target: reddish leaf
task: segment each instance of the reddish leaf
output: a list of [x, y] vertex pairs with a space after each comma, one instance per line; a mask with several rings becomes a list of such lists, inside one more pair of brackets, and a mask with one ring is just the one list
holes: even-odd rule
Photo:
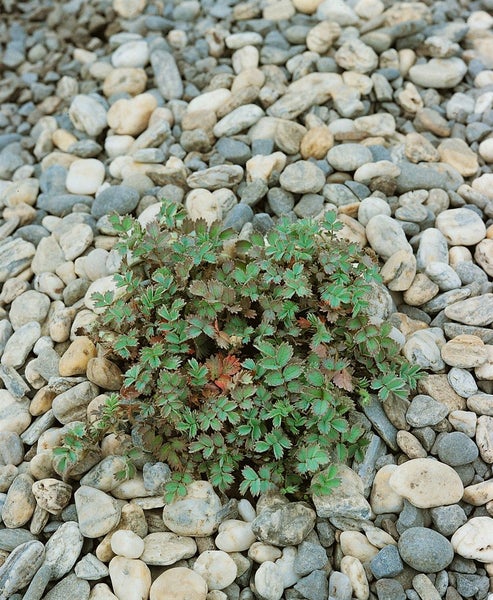
[[354, 388], [352, 381], [352, 377], [349, 371], [345, 368], [340, 371], [336, 373], [333, 377], [332, 381], [336, 386], [349, 392], [352, 392]]
[[314, 346], [310, 346], [311, 349], [318, 357], [322, 359], [327, 357], [327, 349], [325, 345], [323, 344], [319, 344]]
[[299, 317], [297, 320], [298, 325], [303, 329], [306, 329], [310, 327], [311, 325], [311, 324], [307, 319], [303, 317]]

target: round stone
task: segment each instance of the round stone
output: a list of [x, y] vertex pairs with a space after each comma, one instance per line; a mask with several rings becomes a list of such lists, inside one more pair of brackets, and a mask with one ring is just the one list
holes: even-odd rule
[[130, 68], [140, 68], [145, 67], [149, 59], [149, 48], [147, 42], [144, 40], [133, 40], [125, 43], [118, 47], [112, 54], [111, 61], [115, 68], [125, 67]]
[[454, 551], [452, 545], [444, 536], [433, 530], [425, 527], [411, 527], [403, 532], [400, 537], [398, 543], [398, 547], [401, 558], [410, 566], [417, 571], [424, 573], [436, 573], [447, 567], [452, 561], [454, 557]]
[[467, 67], [463, 60], [457, 57], [450, 58], [433, 58], [425, 63], [412, 66], [409, 71], [409, 78], [415, 84], [425, 88], [434, 88], [439, 89], [455, 87], [462, 79], [467, 71]]
[[80, 529], [84, 536], [90, 538], [96, 538], [106, 534], [118, 524], [121, 514], [121, 505], [113, 498], [104, 492], [88, 486], [81, 486], [74, 495]]
[[280, 175], [280, 183], [283, 188], [288, 191], [299, 194], [312, 193], [316, 193], [321, 190], [325, 183], [325, 175], [323, 171], [313, 163], [306, 161], [298, 161], [287, 166]]
[[221, 590], [233, 583], [237, 575], [237, 566], [233, 559], [225, 552], [221, 551], [211, 551], [202, 552], [193, 565], [193, 570], [201, 576], [206, 582], [209, 591], [214, 590]]
[[66, 184], [67, 189], [71, 194], [94, 195], [103, 182], [105, 177], [105, 168], [102, 162], [94, 158], [74, 160], [71, 164], [67, 175]]
[[436, 447], [440, 461], [453, 467], [467, 464], [473, 462], [478, 457], [479, 453], [478, 449], [473, 440], [463, 433], [457, 431], [450, 433], [445, 433], [437, 442]]
[[423, 427], [435, 425], [444, 419], [448, 414], [448, 407], [442, 403], [437, 401], [429, 395], [419, 394], [413, 398], [406, 414], [406, 421], [413, 427]]
[[373, 162], [372, 153], [368, 148], [362, 145], [354, 143], [347, 143], [345, 144], [340, 144], [330, 149], [327, 154], [327, 160], [334, 169], [341, 171], [355, 171], [363, 165], [368, 163]]
[[211, 484], [205, 481], [195, 481], [188, 485], [186, 495], [165, 506], [163, 510], [163, 520], [166, 525], [173, 533], [186, 536], [197, 536], [201, 537], [210, 535], [217, 530], [219, 522], [218, 514], [221, 508], [221, 503]]
[[147, 598], [151, 585], [151, 574], [149, 569], [143, 561], [136, 559], [131, 559], [120, 556], [116, 556], [109, 562], [109, 573], [113, 589], [119, 600], [134, 600], [137, 598]]
[[282, 597], [284, 589], [283, 581], [279, 567], [274, 562], [267, 561], [262, 563], [255, 574], [255, 586], [260, 597], [266, 600], [280, 600]]
[[378, 214], [371, 218], [366, 227], [366, 235], [369, 243], [375, 252], [385, 260], [389, 259], [395, 252], [402, 250], [412, 253], [412, 249], [400, 224], [394, 219], [384, 214]]
[[136, 96], [130, 99], [119, 99], [111, 106], [107, 114], [108, 124], [117, 135], [129, 135], [133, 136], [137, 135], [147, 128], [151, 114], [157, 107], [157, 100], [152, 94], [144, 93]]
[[451, 543], [456, 553], [464, 558], [478, 561], [484, 563], [493, 563], [493, 548], [491, 542], [493, 538], [493, 519], [489, 517], [473, 517], [456, 531], [451, 539]]
[[126, 558], [137, 559], [141, 556], [144, 550], [144, 540], [131, 530], [117, 530], [111, 536], [111, 549], [115, 554]]
[[177, 567], [167, 570], [154, 580], [150, 589], [150, 600], [205, 600], [207, 595], [208, 590], [206, 581], [197, 573], [192, 570], [185, 567]]
[[[425, 458], [411, 459], [396, 468], [389, 480], [389, 484], [392, 489], [418, 508], [431, 508], [439, 506], [454, 504], [461, 500], [464, 488], [459, 476], [453, 468], [441, 462]], [[440, 480], [440, 486], [435, 485]]]
[[443, 234], [446, 238], [449, 244], [453, 246], [466, 246], [475, 245], [485, 238], [486, 234], [486, 227], [480, 216], [475, 212], [466, 208], [458, 208], [446, 210], [439, 214], [436, 220], [436, 226]]

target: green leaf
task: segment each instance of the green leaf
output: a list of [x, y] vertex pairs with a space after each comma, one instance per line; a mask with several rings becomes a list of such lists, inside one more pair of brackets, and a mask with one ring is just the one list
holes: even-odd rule
[[287, 364], [292, 357], [294, 352], [292, 347], [286, 342], [280, 344], [277, 350], [276, 355], [276, 360], [278, 367], [282, 368]]

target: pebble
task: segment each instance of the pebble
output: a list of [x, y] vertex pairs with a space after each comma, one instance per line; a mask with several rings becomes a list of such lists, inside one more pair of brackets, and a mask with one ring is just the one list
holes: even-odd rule
[[208, 590], [206, 581], [197, 573], [192, 570], [185, 567], [176, 567], [168, 570], [161, 574], [154, 580], [150, 589], [150, 600], [206, 600]]
[[471, 559], [483, 563], [492, 563], [493, 551], [489, 542], [491, 538], [493, 527], [493, 519], [484, 516], [482, 517], [474, 517], [458, 529], [451, 538], [451, 543], [455, 552], [466, 559]]
[[221, 590], [233, 583], [237, 575], [237, 566], [233, 559], [224, 551], [208, 551], [202, 552], [194, 563], [193, 570], [201, 576], [206, 582], [208, 590]]
[[[177, 536], [176, 534], [167, 532], [155, 532], [146, 536], [143, 541], [143, 550], [139, 556], [128, 557], [131, 558], [139, 558], [149, 565], [170, 565], [183, 559], [187, 559], [193, 557], [197, 550], [197, 546], [192, 537]], [[114, 550], [112, 540], [112, 549]]]
[[187, 486], [187, 491], [185, 496], [164, 507], [163, 512], [163, 520], [167, 527], [175, 534], [185, 536], [206, 536], [210, 535], [216, 531], [219, 524], [219, 519], [218, 514], [221, 508], [221, 502], [210, 483], [203, 481], [195, 481]]
[[477, 296], [453, 303], [445, 308], [445, 315], [449, 318], [467, 325], [482, 326], [486, 326], [493, 322], [493, 294], [489, 293]]
[[102, 162], [93, 158], [76, 160], [72, 162], [69, 168], [66, 181], [66, 186], [68, 191], [73, 194], [92, 195], [96, 193], [103, 182], [105, 177], [105, 168]]
[[145, 541], [139, 536], [131, 530], [125, 530], [121, 529], [114, 532], [111, 536], [111, 549], [116, 555], [131, 559], [136, 559], [140, 558], [144, 551], [145, 547]]
[[92, 538], [96, 538], [106, 534], [117, 525], [120, 520], [121, 512], [121, 506], [112, 498], [104, 492], [88, 486], [82, 486], [75, 492], [74, 496], [80, 530], [85, 537]]
[[[390, 487], [418, 508], [431, 508], [445, 505], [454, 504], [462, 498], [463, 492], [463, 485], [457, 473], [449, 466], [443, 463], [426, 458], [418, 458], [406, 462], [399, 466], [392, 474], [389, 480]], [[434, 482], [440, 480], [442, 485], [437, 487]]]
[[302, 503], [289, 503], [289, 504], [271, 507], [264, 510], [251, 522], [251, 529], [258, 540], [276, 546], [288, 546], [300, 544], [314, 527], [316, 515], [314, 510]]
[[60, 579], [68, 573], [75, 564], [82, 550], [83, 542], [83, 535], [77, 523], [72, 520], [62, 524], [53, 534], [47, 542], [45, 548], [45, 559], [44, 563], [50, 567], [52, 579]]
[[68, 114], [75, 128], [86, 133], [91, 137], [96, 138], [107, 126], [107, 122], [106, 111], [102, 104], [90, 95], [82, 94], [75, 96], [71, 103]]
[[324, 173], [319, 167], [308, 161], [299, 161], [286, 167], [282, 172], [279, 180], [282, 188], [290, 192], [301, 194], [312, 193], [316, 193], [321, 190], [325, 183], [325, 177]]
[[470, 246], [478, 243], [486, 236], [486, 228], [481, 217], [471, 210], [464, 208], [458, 208], [443, 211], [439, 214], [436, 220], [436, 226], [443, 234], [451, 246], [457, 245]]
[[344, 144], [340, 144], [330, 149], [327, 154], [327, 160], [334, 169], [342, 171], [355, 171], [360, 167], [368, 163], [372, 162], [372, 155], [370, 150], [366, 147], [359, 144], [351, 143]]
[[428, 573], [435, 573], [445, 568], [452, 562], [454, 555], [454, 551], [451, 544], [445, 537], [431, 529], [424, 527], [413, 527], [404, 531], [401, 535], [398, 542], [399, 553], [404, 562], [419, 572]]
[[0, 567], [0, 592], [5, 598], [9, 598], [29, 584], [31, 580], [43, 563], [45, 553], [43, 544], [37, 540], [32, 540], [18, 545], [9, 555], [5, 561]]
[[409, 77], [414, 84], [427, 88], [446, 89], [455, 87], [463, 78], [467, 71], [465, 63], [458, 57], [450, 58], [432, 58], [426, 63], [412, 66], [409, 71]]
[[389, 259], [396, 251], [401, 250], [408, 252], [412, 252], [411, 248], [401, 227], [396, 220], [384, 214], [379, 214], [372, 217], [366, 226], [366, 235], [369, 243], [373, 249], [379, 256], [385, 260]]
[[430, 396], [421, 394], [417, 394], [412, 400], [406, 414], [406, 421], [413, 427], [423, 427], [435, 425], [444, 419], [448, 414], [448, 408], [443, 404], [435, 400]]
[[274, 562], [266, 561], [261, 564], [255, 574], [255, 587], [260, 597], [266, 600], [280, 600], [282, 597], [284, 589], [283, 581], [278, 567]]
[[120, 556], [113, 557], [109, 564], [109, 574], [112, 586], [115, 593], [119, 600], [131, 600], [137, 598], [148, 598], [151, 585], [151, 572], [145, 563], [140, 560], [127, 558]]

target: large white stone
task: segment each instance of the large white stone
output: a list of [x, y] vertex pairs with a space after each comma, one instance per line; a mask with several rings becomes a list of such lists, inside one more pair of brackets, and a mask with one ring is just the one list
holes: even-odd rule
[[483, 563], [493, 563], [493, 518], [487, 517], [476, 517], [471, 519], [457, 530], [451, 538], [451, 542], [455, 552], [461, 556], [468, 559], [476, 560]]
[[454, 504], [461, 500], [464, 489], [461, 479], [453, 468], [436, 460], [424, 458], [418, 458], [406, 462], [398, 466], [389, 479], [389, 484], [392, 489], [418, 508], [430, 508]]

